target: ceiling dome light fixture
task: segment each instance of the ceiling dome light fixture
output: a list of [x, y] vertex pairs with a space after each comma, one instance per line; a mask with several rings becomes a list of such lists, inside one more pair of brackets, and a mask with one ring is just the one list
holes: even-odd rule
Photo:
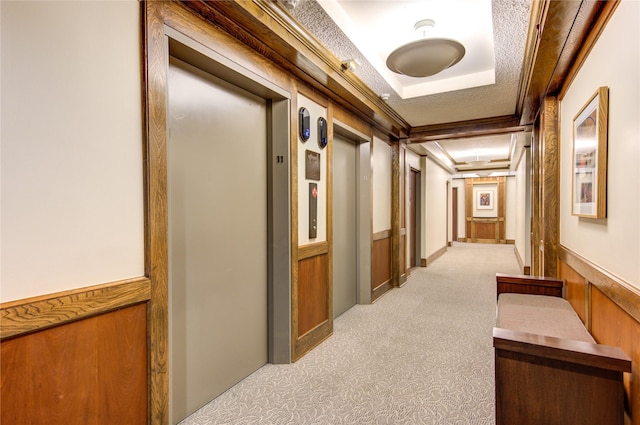
[[[422, 38], [422, 39], [403, 45], [392, 52], [388, 57], [386, 63], [388, 68], [395, 73], [416, 77], [428, 77], [436, 74], [458, 63], [464, 56], [466, 51], [463, 45], [459, 42], [451, 39], [441, 38]], [[435, 21], [428, 19], [418, 21], [413, 28], [424, 37], [435, 25]]]

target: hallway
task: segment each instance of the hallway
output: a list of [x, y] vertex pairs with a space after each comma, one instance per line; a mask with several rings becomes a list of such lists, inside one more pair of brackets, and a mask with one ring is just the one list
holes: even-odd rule
[[495, 318], [495, 272], [518, 273], [518, 266], [512, 245], [455, 244], [429, 268], [415, 268], [405, 285], [388, 293], [372, 305], [357, 305], [336, 319], [332, 336], [296, 363], [289, 365], [266, 365], [182, 422], [183, 425], [215, 424], [494, 424], [494, 408], [492, 329]]

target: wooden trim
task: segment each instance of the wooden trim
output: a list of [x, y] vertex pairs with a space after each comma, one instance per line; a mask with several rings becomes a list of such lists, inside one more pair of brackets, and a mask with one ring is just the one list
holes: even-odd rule
[[509, 351], [541, 357], [619, 372], [631, 372], [631, 361], [621, 348], [611, 346], [539, 335], [499, 328], [493, 328], [493, 344], [496, 349]]
[[144, 16], [145, 78], [145, 109], [146, 134], [143, 150], [148, 161], [145, 162], [145, 199], [146, 245], [145, 256], [146, 274], [151, 280], [151, 296], [148, 307], [147, 330], [149, 345], [149, 403], [148, 410], [150, 425], [167, 425], [169, 421], [169, 370], [168, 353], [169, 349], [168, 332], [169, 323], [168, 316], [168, 214], [166, 198], [167, 189], [166, 140], [168, 69], [169, 48], [164, 26], [167, 15], [173, 15], [170, 11], [174, 4], [165, 2], [140, 2]]
[[586, 279], [591, 284], [595, 286], [603, 293], [627, 313], [637, 321], [640, 322], [640, 291], [631, 284], [616, 276], [615, 276], [566, 247], [561, 244], [558, 251], [558, 257]]
[[330, 337], [333, 333], [332, 327], [333, 323], [331, 319], [326, 320], [295, 340], [295, 342], [292, 346], [292, 361], [295, 362], [301, 358], [314, 348]]
[[516, 106], [516, 114], [522, 116], [525, 103], [527, 99], [531, 77], [533, 73], [533, 68], [537, 51], [540, 43], [540, 33], [543, 28], [543, 22], [548, 4], [542, 0], [533, 0], [530, 13], [527, 37], [525, 47], [520, 81]]
[[324, 242], [319, 242], [305, 245], [298, 247], [298, 254], [297, 259], [298, 261], [329, 253], [329, 241], [322, 241]]
[[[329, 121], [331, 114], [329, 110], [330, 102], [326, 97], [304, 85], [300, 85], [297, 90], [297, 94], [305, 97], [314, 103], [318, 105], [327, 110], [327, 129], [329, 130], [332, 126]], [[296, 135], [298, 134], [296, 131]], [[328, 139], [331, 140], [331, 138]]]
[[366, 122], [353, 115], [350, 111], [339, 105], [333, 103], [333, 116], [334, 128], [336, 125], [341, 128], [345, 126], [349, 128], [349, 132], [353, 132], [356, 133], [357, 137], [363, 139], [367, 142], [371, 142], [372, 134], [371, 126]]
[[580, 43], [580, 49], [572, 62], [571, 66], [562, 82], [562, 86], [558, 95], [558, 99], [562, 101], [571, 85], [590, 53], [617, 7], [621, 0], [608, 0], [602, 4], [602, 10], [595, 21], [590, 27], [590, 30], [586, 37]]
[[388, 134], [405, 135], [410, 127], [406, 121], [353, 73], [344, 72], [340, 59], [335, 56], [306, 30], [300, 26], [278, 2], [259, 0], [237, 2], [223, 1], [182, 1], [185, 5], [211, 22], [223, 27], [228, 33], [256, 51], [294, 77], [299, 79], [328, 97], [339, 105], [349, 110], [355, 115]]
[[580, 60], [582, 44], [589, 41], [591, 29], [599, 24], [600, 15], [608, 9], [607, 1], [569, 1], [535, 0], [532, 4], [532, 11], [529, 27], [529, 33], [523, 66], [523, 71], [519, 91], [516, 113], [521, 116], [520, 124], [530, 124], [534, 122], [542, 100], [547, 95], [556, 95], [561, 89], [563, 84], [573, 78], [572, 71], [576, 58]]
[[402, 187], [401, 178], [402, 165], [400, 155], [400, 143], [392, 144], [391, 151], [391, 201], [391, 244], [391, 266], [392, 286], [399, 286], [400, 276], [404, 270], [404, 265], [400, 265], [401, 255], [400, 237], [401, 217], [402, 210], [401, 201], [401, 195], [400, 191]]
[[543, 243], [543, 275], [548, 276], [557, 276], [557, 253], [559, 242], [560, 209], [559, 204], [560, 195], [559, 142], [559, 103], [555, 97], [546, 97], [543, 101], [541, 115], [541, 137], [539, 141], [540, 159], [538, 163], [541, 169], [533, 171], [539, 173], [540, 215], [535, 221], [539, 229], [539, 234]]
[[447, 252], [447, 246], [445, 245], [425, 259], [422, 259], [421, 264], [424, 264], [423, 267], [426, 267], [430, 265]]
[[389, 279], [372, 290], [371, 299], [372, 303], [379, 299], [379, 298], [393, 288], [392, 283], [392, 279]]
[[375, 241], [389, 238], [392, 236], [392, 232], [389, 228], [388, 230], [384, 230], [379, 232], [374, 233], [372, 236], [373, 239], [371, 240]]
[[150, 280], [144, 277], [119, 281], [51, 294], [15, 301], [0, 304], [0, 339], [15, 337], [104, 313], [150, 300]]
[[527, 127], [519, 125], [519, 117], [515, 115], [502, 116], [441, 124], [436, 124], [421, 126], [412, 128], [406, 143], [421, 143], [429, 141], [473, 137], [518, 132], [525, 131]]
[[512, 293], [529, 294], [550, 296], [563, 298], [564, 293], [564, 281], [560, 279], [539, 276], [519, 275], [512, 275], [496, 273], [496, 293], [497, 297], [503, 293]]

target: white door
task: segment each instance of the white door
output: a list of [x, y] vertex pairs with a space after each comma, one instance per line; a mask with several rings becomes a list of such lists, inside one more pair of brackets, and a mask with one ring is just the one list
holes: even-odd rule
[[171, 59], [168, 93], [169, 125], [167, 147], [169, 231], [170, 401], [172, 423], [178, 422], [259, 368], [267, 362], [267, 108], [264, 100], [175, 59]]

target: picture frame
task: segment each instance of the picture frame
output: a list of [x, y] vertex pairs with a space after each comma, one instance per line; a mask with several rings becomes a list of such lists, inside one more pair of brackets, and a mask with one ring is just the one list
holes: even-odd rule
[[573, 120], [572, 184], [572, 215], [582, 217], [599, 219], [606, 218], [607, 210], [606, 204], [607, 188], [607, 160], [608, 126], [608, 87], [600, 87], [575, 116]]
[[482, 190], [477, 190], [476, 195], [476, 209], [485, 209], [490, 210], [494, 208], [494, 204], [495, 194], [494, 190], [490, 189], [486, 189]]

